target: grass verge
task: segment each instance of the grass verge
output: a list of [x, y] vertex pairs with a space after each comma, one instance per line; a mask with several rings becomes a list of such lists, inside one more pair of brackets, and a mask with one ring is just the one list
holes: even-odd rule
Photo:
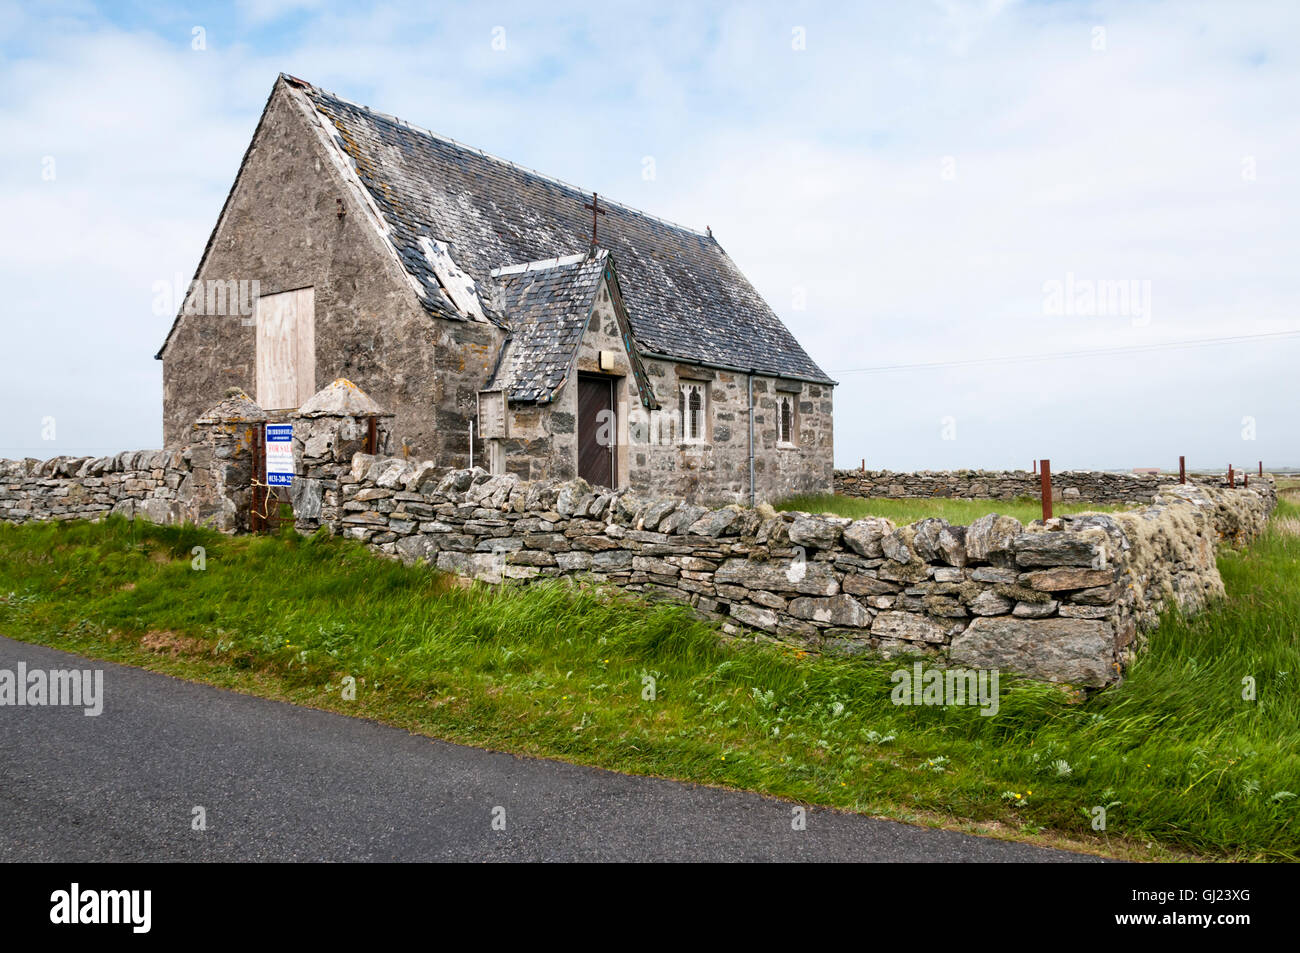
[[[262, 695], [376, 719], [447, 740], [644, 774], [746, 789], [848, 810], [1137, 858], [1297, 859], [1300, 855], [1298, 650], [1300, 538], [1275, 530], [1244, 554], [1224, 554], [1219, 563], [1232, 598], [1193, 620], [1169, 618], [1123, 685], [1085, 700], [1049, 685], [1003, 678], [1000, 712], [989, 719], [972, 707], [895, 707], [890, 673], [904, 663], [816, 657], [779, 644], [720, 643], [716, 629], [675, 606], [650, 606], [611, 590], [554, 583], [517, 587], [462, 586], [445, 576], [374, 557], [358, 544], [323, 537], [226, 537], [188, 527], [158, 527], [116, 519], [101, 523], [0, 525], [0, 634]], [[347, 675], [357, 680], [356, 700], [345, 701], [339, 688]], [[1089, 826], [1096, 806], [1107, 807], [1107, 831]], [[1245, 676], [1256, 679], [1257, 701], [1241, 699]], [[193, 547], [206, 547], [206, 569], [194, 569]]]

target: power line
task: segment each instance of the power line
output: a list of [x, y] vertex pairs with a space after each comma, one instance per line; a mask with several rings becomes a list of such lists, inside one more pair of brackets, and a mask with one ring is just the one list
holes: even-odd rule
[[1257, 340], [1298, 336], [1300, 329], [1285, 331], [1202, 339], [1187, 341], [1158, 343], [1049, 353], [1038, 355], [1016, 355], [943, 361], [900, 364], [833, 370], [831, 374], [872, 373], [899, 370], [920, 369], [1028, 362], [1124, 353], [1135, 353], [1159, 350], [1191, 348], [1241, 343]]

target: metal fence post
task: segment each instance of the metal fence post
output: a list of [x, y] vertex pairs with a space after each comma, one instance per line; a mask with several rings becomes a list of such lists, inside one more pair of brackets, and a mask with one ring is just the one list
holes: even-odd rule
[[1041, 475], [1040, 479], [1043, 517], [1044, 521], [1052, 519], [1052, 495], [1050, 461], [1044, 458], [1041, 462]]

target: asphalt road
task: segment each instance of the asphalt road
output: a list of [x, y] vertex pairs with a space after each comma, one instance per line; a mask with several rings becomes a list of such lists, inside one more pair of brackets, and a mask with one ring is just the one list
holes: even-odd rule
[[[238, 694], [140, 670], [90, 660], [0, 637], [0, 669], [102, 669], [104, 712], [92, 718], [73, 708], [0, 706], [0, 861], [911, 861], [1080, 862], [1096, 858], [812, 808], [807, 809], [806, 830], [792, 830], [792, 804], [776, 799], [503, 754], [436, 741], [381, 724]], [[207, 830], [192, 830], [195, 807], [204, 808]], [[505, 830], [493, 829], [494, 809], [504, 809]]]

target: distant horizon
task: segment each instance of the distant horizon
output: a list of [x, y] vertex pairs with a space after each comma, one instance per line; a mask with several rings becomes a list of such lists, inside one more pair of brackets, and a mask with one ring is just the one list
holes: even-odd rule
[[[964, 467], [920, 467], [903, 469], [885, 466], [872, 466], [868, 459], [866, 467], [867, 471], [910, 473], [927, 471], [936, 472], [981, 471], [990, 472], [1033, 472], [1029, 466], [989, 467], [978, 466]], [[1131, 468], [1119, 467], [1059, 466], [1052, 460], [1051, 472], [1055, 474], [1073, 472], [1131, 473], [1144, 467], [1140, 465]], [[1186, 467], [1186, 474], [1227, 473], [1227, 464], [1217, 468], [1212, 467], [1194, 466], [1189, 463]], [[1255, 475], [1258, 471], [1256, 461], [1243, 467], [1233, 463], [1234, 472], [1240, 475]], [[1270, 468], [1265, 461], [1264, 474], [1300, 471], [1300, 466], [1283, 466]], [[1171, 468], [1165, 467], [1158, 469], [1161, 474], [1178, 474], [1178, 466]], [[861, 468], [857, 464], [845, 467], [837, 465], [835, 469], [854, 470]]]

